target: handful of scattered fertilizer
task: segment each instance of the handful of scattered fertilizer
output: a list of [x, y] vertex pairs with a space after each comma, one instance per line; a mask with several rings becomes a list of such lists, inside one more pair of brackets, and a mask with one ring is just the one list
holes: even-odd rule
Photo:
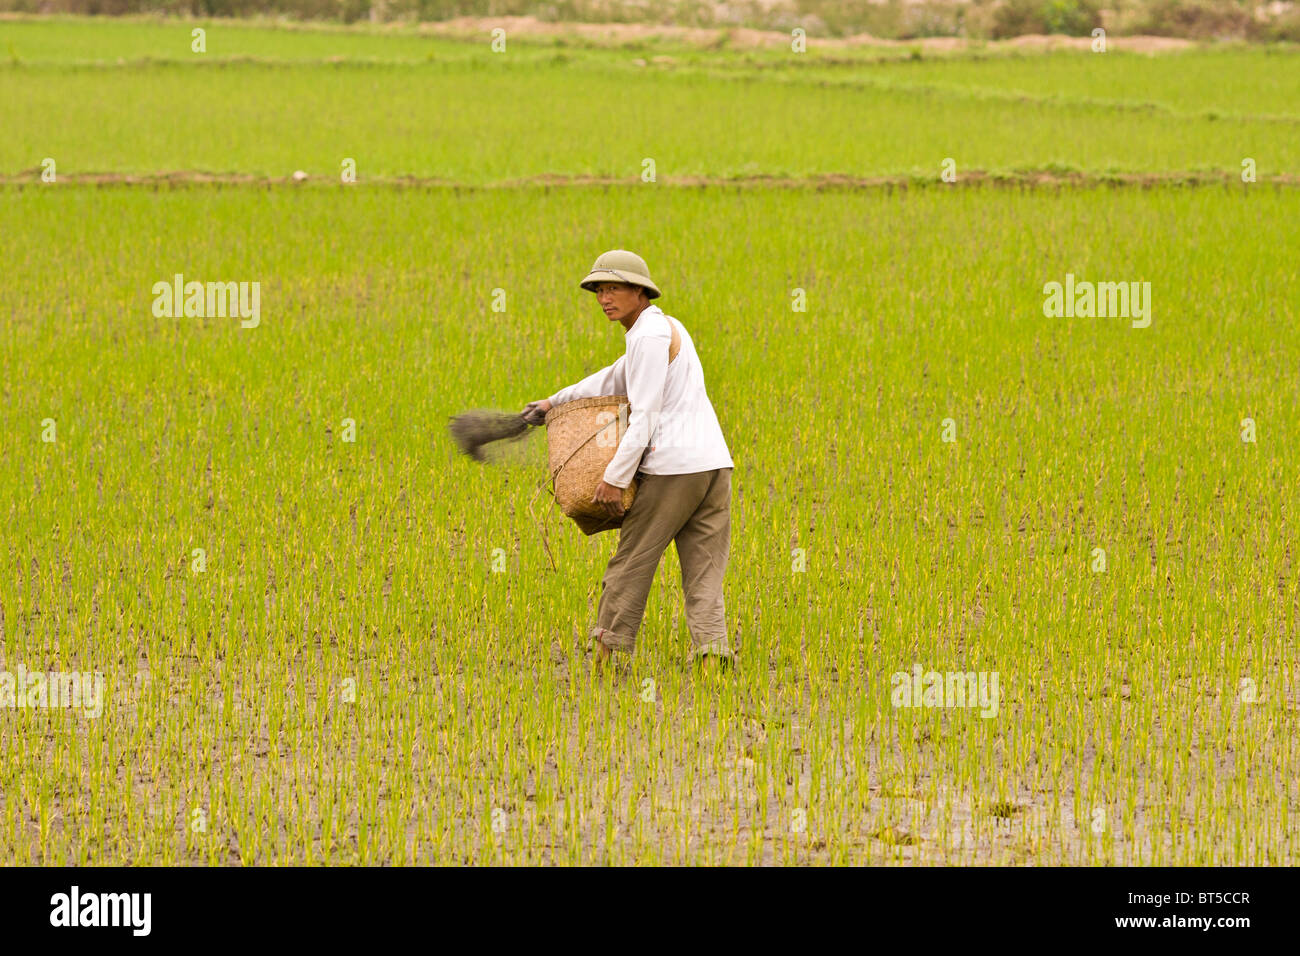
[[495, 441], [508, 440], [516, 441], [525, 436], [530, 426], [521, 414], [476, 408], [451, 418], [449, 427], [453, 438], [462, 452], [480, 462], [487, 461], [482, 447]]

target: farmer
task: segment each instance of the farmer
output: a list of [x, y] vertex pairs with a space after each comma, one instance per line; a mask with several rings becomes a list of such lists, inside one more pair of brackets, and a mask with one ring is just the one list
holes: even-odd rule
[[[692, 340], [681, 323], [650, 302], [661, 295], [643, 259], [630, 251], [612, 250], [599, 256], [580, 287], [594, 293], [607, 318], [623, 325], [626, 351], [615, 363], [542, 400], [529, 403], [522, 413], [527, 421], [538, 425], [552, 406], [587, 397], [626, 395], [630, 406], [626, 431], [593, 496], [612, 516], [623, 515], [622, 492], [635, 476], [638, 492], [621, 525], [617, 549], [603, 577], [596, 625], [592, 630], [597, 664], [602, 666], [614, 650], [632, 652], [658, 563], [669, 542], [676, 543], [695, 660], [735, 661], [725, 626], [723, 580], [729, 554], [731, 478], [734, 465], [706, 390], [702, 367]], [[675, 329], [681, 348], [671, 363], [669, 353]]]

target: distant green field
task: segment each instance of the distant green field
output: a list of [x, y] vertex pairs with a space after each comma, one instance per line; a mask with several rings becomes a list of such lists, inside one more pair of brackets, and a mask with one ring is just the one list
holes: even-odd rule
[[[100, 25], [0, 23], [22, 60], [0, 68], [0, 172], [22, 181], [0, 185], [0, 519], [0, 669], [99, 671], [106, 680], [102, 714], [0, 707], [0, 857], [20, 863], [775, 863], [1296, 864], [1297, 666], [1300, 356], [1300, 190], [1282, 185], [801, 188], [672, 188], [673, 175], [934, 173], [946, 155], [965, 168], [1232, 172], [1253, 155], [1262, 176], [1295, 172], [1299, 144], [1287, 113], [1286, 84], [1265, 52], [1208, 52], [1149, 59], [1072, 57], [825, 68], [862, 89], [776, 79], [638, 72], [601, 51], [526, 70], [446, 42], [239, 32], [245, 53], [329, 57], [332, 43], [398, 59], [427, 43], [439, 56], [421, 65], [57, 65], [88, 56]], [[456, 455], [444, 426], [467, 407], [519, 408], [615, 360], [624, 344], [577, 282], [598, 253], [614, 246], [640, 251], [665, 291], [660, 304], [692, 332], [736, 466], [726, 607], [741, 666], [717, 679], [691, 672], [677, 556], [666, 551], [634, 654], [607, 681], [590, 673], [586, 637], [615, 534], [586, 538], [546, 505], [544, 433], [483, 466]], [[1046, 317], [1044, 285], [1067, 279], [1150, 283], [1150, 326], [1122, 317]], [[260, 282], [260, 319], [155, 316], [154, 283], [189, 279]], [[896, 706], [891, 681], [919, 664], [923, 670], [997, 673], [997, 711]], [[91, 185], [18, 176], [48, 155], [61, 172], [313, 172], [307, 185]], [[472, 188], [542, 173], [638, 176], [642, 156], [657, 157], [661, 183]], [[146, 56], [159, 27], [112, 25], [103, 56]], [[1132, 95], [1169, 107], [1146, 114], [1099, 103], [1127, 91], [1085, 63], [1150, 80]], [[366, 184], [400, 174], [456, 180], [465, 189]], [[985, 90], [1066, 94], [1089, 102], [1018, 102]], [[361, 183], [337, 184], [344, 156], [357, 157]], [[590, 105], [609, 99], [625, 118], [593, 120]], [[934, 86], [932, 92], [886, 92], [880, 83]]]
[[[189, 53], [189, 24], [112, 23], [0, 22], [0, 48], [18, 59], [0, 68], [7, 134], [0, 144], [0, 175], [33, 170], [48, 156], [66, 173], [192, 170], [283, 176], [296, 169], [336, 179], [343, 158], [356, 159], [359, 178], [417, 176], [476, 184], [555, 173], [636, 179], [648, 157], [665, 183], [685, 177], [856, 175], [938, 177], [941, 162], [951, 157], [961, 171], [1068, 170], [1139, 173], [1220, 171], [1236, 175], [1249, 157], [1263, 178], [1300, 169], [1300, 53], [1268, 48], [1208, 50], [1158, 58], [1117, 52], [873, 61], [865, 54], [730, 54], [679, 51], [672, 64], [634, 66], [637, 51], [553, 50], [520, 40], [500, 55], [481, 45], [420, 37], [209, 26], [206, 54]], [[592, 109], [604, 98], [620, 105], [616, 118]]]

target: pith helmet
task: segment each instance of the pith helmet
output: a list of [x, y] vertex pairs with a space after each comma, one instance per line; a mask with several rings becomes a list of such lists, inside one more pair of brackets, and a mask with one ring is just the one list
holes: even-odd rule
[[650, 277], [645, 261], [634, 253], [624, 250], [612, 250], [599, 255], [587, 276], [580, 284], [582, 288], [594, 292], [599, 283], [610, 282], [622, 282], [645, 287], [648, 298], [653, 299], [660, 296], [660, 291]]

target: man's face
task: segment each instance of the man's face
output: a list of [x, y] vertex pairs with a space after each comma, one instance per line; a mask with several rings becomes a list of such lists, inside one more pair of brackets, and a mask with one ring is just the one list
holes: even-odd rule
[[642, 287], [627, 283], [609, 282], [599, 284], [596, 290], [596, 297], [602, 309], [611, 321], [622, 321], [638, 313], [649, 301]]

